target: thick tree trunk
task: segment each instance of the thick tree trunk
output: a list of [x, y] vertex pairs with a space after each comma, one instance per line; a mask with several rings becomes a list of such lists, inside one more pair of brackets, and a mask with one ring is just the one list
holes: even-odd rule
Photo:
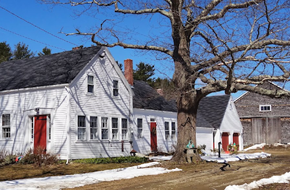
[[173, 17], [171, 21], [172, 27], [172, 37], [174, 44], [173, 58], [175, 66], [175, 70], [173, 78], [173, 81], [178, 94], [177, 105], [178, 113], [177, 117], [178, 127], [178, 137], [176, 151], [173, 157], [173, 161], [182, 162], [186, 161], [185, 149], [190, 140], [196, 148], [196, 120], [197, 110], [198, 104], [201, 98], [199, 93], [194, 89], [194, 85], [195, 79], [191, 77], [193, 73], [191, 73], [190, 69], [191, 65], [190, 52], [190, 37], [191, 31], [186, 31], [182, 21], [182, 12], [183, 0], [172, 0], [172, 9]]
[[[177, 100], [178, 113], [177, 117], [178, 123], [178, 138], [177, 142], [176, 151], [174, 155], [172, 160], [178, 162], [186, 162], [186, 155], [185, 151], [186, 147], [190, 140], [194, 145], [196, 149], [197, 146], [196, 141], [196, 122], [197, 110], [199, 101], [199, 97], [193, 93], [189, 93], [191, 94], [182, 94], [178, 102]], [[200, 160], [200, 158], [198, 154], [194, 158], [193, 163], [195, 163]]]

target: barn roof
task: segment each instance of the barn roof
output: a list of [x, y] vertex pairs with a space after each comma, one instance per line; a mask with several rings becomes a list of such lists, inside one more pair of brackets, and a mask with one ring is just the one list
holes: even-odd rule
[[14, 60], [0, 63], [0, 91], [43, 86], [63, 84], [66, 84], [71, 82], [91, 59], [97, 54], [101, 47], [94, 46], [94, 47], [85, 48], [81, 48], [74, 50], [43, 56], [26, 59]]
[[[255, 86], [259, 86], [263, 88], [272, 90], [275, 89], [287, 91], [289, 92], [290, 91], [278, 85], [273, 82], [269, 81], [265, 81], [263, 84], [259, 84]], [[235, 103], [239, 102], [241, 100], [247, 96], [251, 96], [254, 92], [247, 91], [245, 92], [237, 98], [235, 99]], [[265, 96], [267, 95], [263, 95], [261, 96]]]
[[197, 113], [197, 121], [196, 125], [199, 127], [219, 128], [223, 119], [230, 97], [230, 95], [221, 95], [217, 96], [209, 96], [204, 98], [200, 101]]

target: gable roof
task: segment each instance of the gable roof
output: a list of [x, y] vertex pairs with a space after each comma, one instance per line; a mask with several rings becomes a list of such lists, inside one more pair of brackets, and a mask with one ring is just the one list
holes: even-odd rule
[[94, 46], [92, 47], [84, 48], [43, 56], [26, 59], [14, 60], [0, 63], [0, 91], [43, 86], [63, 84], [67, 84], [71, 82], [91, 59], [100, 51], [101, 47], [99, 46]]
[[197, 113], [197, 121], [196, 125], [199, 127], [208, 127], [219, 128], [223, 119], [230, 97], [230, 95], [219, 95], [217, 96], [209, 96], [204, 98], [200, 101]]
[[[270, 89], [270, 90], [274, 88], [274, 89], [285, 90], [283, 91], [288, 91], [288, 90], [270, 81], [266, 81], [262, 84], [255, 85], [257, 86], [261, 86], [266, 89]], [[247, 96], [255, 92], [245, 91], [247, 92], [245, 92], [237, 98], [235, 99], [235, 103]], [[261, 96], [265, 96], [267, 95], [263, 95]]]
[[230, 99], [230, 95], [219, 95], [217, 96], [208, 96], [204, 98], [200, 101], [197, 113], [197, 119], [196, 126], [201, 127], [219, 128], [223, 119], [228, 103]]
[[145, 82], [144, 81], [134, 80], [134, 86], [133, 90], [135, 95], [133, 98], [133, 106], [134, 108], [147, 109], [163, 111], [166, 111], [177, 112], [176, 104], [175, 101], [169, 101], [165, 100], [165, 98], [157, 93], [157, 91]]

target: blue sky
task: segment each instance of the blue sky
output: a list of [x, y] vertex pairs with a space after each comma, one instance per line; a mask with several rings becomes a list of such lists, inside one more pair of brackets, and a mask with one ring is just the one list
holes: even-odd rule
[[[99, 26], [101, 22], [106, 19], [106, 15], [93, 17], [91, 12], [87, 12], [79, 16], [75, 15], [84, 9], [80, 7], [72, 7], [68, 5], [59, 5], [53, 7], [50, 5], [41, 4], [35, 0], [16, 1], [6, 0], [0, 0], [0, 42], [6, 41], [10, 46], [12, 50], [18, 42], [22, 42], [29, 46], [29, 49], [36, 53], [41, 51], [46, 46], [51, 49], [53, 54], [54, 53], [71, 50], [74, 47], [81, 45], [88, 47], [93, 44], [89, 37], [77, 36], [66, 36], [59, 31], [67, 33], [75, 32], [76, 28], [80, 29], [85, 32], [90, 31], [95, 26]], [[116, 61], [123, 63], [124, 60], [129, 58], [133, 60], [134, 66], [142, 61], [143, 62], [155, 65], [156, 71], [156, 77], [172, 77], [173, 73], [173, 60], [159, 61], [149, 53], [117, 47], [109, 49]], [[146, 33], [142, 33], [148, 24], [152, 24], [156, 21], [152, 18], [149, 23], [132, 18], [126, 20], [123, 18], [118, 18], [125, 22], [130, 22], [134, 26], [133, 30], [137, 32], [136, 38], [141, 39], [146, 37], [150, 31]], [[126, 29], [121, 24], [115, 29]]]
[[[35, 0], [14, 1], [8, 0], [0, 0], [0, 42], [6, 41], [13, 50], [15, 45], [19, 42], [25, 43], [33, 52], [38, 53], [46, 46], [51, 49], [53, 53], [71, 50], [74, 47], [82, 45], [88, 47], [92, 45], [91, 38], [82, 36], [66, 36], [59, 31], [67, 33], [75, 32], [76, 27], [82, 31], [87, 32], [100, 25], [108, 16], [112, 16], [112, 12], [101, 12], [101, 10], [93, 9], [79, 16], [75, 15], [84, 9], [81, 7], [74, 7], [67, 5], [60, 5], [54, 6], [41, 4]], [[127, 18], [120, 16], [114, 18], [116, 29], [126, 31], [127, 27], [121, 23], [127, 23], [131, 30], [138, 35], [127, 36], [123, 34], [127, 40], [132, 42], [143, 43], [149, 39], [159, 41], [161, 40], [166, 41], [170, 36], [170, 31], [162, 30], [162, 25], [166, 25], [166, 21], [157, 16], [137, 18], [134, 16]], [[119, 47], [109, 48], [116, 61], [123, 63], [124, 60], [129, 58], [133, 60], [134, 66], [142, 61], [143, 62], [155, 65], [156, 70], [155, 77], [172, 77], [174, 70], [174, 66], [171, 59], [161, 60], [156, 60], [156, 57], [162, 59], [161, 55], [154, 56], [149, 52], [141, 52], [136, 50], [124, 49]], [[234, 98], [238, 97], [241, 93], [233, 94]], [[158, 38], [153, 38], [158, 35]], [[224, 94], [222, 92], [217, 94]]]

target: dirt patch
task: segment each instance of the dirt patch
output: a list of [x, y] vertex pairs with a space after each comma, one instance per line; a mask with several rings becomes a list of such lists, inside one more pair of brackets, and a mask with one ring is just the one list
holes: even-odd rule
[[[267, 147], [264, 151], [273, 155], [269, 158], [233, 162], [229, 162], [230, 166], [224, 167], [224, 171], [220, 168], [224, 165], [211, 162], [203, 162], [195, 165], [193, 164], [177, 164], [169, 162], [162, 162], [161, 166], [169, 169], [176, 168], [182, 169], [182, 172], [175, 172], [154, 176], [146, 176], [109, 182], [105, 182], [89, 185], [74, 189], [90, 190], [97, 189], [111, 190], [132, 189], [151, 189], [155, 190], [160, 189], [174, 189], [178, 190], [189, 189], [197, 189], [201, 190], [212, 189], [220, 190], [225, 189], [226, 186], [231, 185], [240, 185], [264, 178], [268, 178], [274, 175], [281, 175], [290, 171], [289, 167], [290, 161], [290, 151], [285, 148], [279, 148]], [[262, 187], [259, 189], [278, 189], [280, 188], [289, 189], [289, 184], [273, 184], [275, 185]], [[262, 152], [259, 150], [255, 152]]]

